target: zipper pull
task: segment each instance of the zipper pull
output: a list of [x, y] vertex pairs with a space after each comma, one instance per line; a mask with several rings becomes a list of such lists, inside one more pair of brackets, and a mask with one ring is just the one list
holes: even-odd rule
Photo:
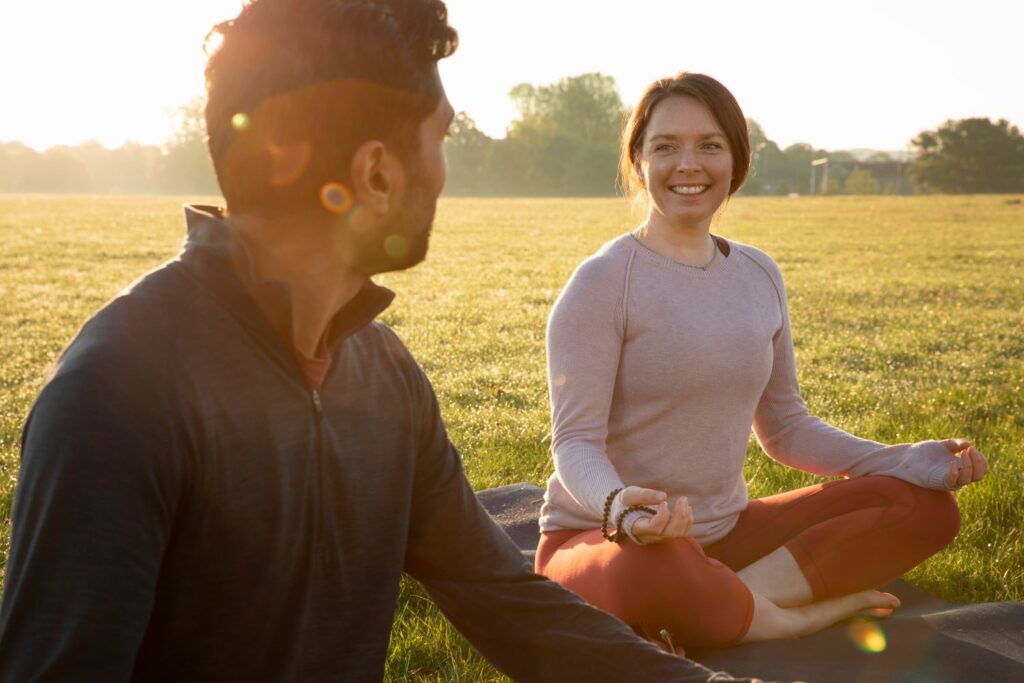
[[312, 390], [312, 399], [316, 414], [319, 419], [323, 418], [322, 404], [320, 395], [318, 390]]

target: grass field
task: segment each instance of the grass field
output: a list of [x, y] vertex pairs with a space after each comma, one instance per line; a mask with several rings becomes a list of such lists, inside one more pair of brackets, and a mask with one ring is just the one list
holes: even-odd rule
[[[988, 456], [992, 472], [985, 481], [958, 493], [964, 520], [961, 535], [947, 550], [913, 571], [907, 578], [939, 597], [959, 601], [1024, 600], [1024, 247], [1024, 203], [1020, 197], [736, 198], [715, 231], [773, 254], [786, 277], [801, 381], [810, 409], [836, 425], [862, 436], [892, 442], [951, 436], [969, 437]], [[399, 294], [383, 318], [401, 335], [434, 381], [453, 441], [461, 448], [468, 476], [477, 489], [521, 481], [541, 484], [551, 471], [543, 343], [545, 319], [562, 284], [580, 260], [630, 226], [626, 204], [613, 200], [492, 200], [442, 199], [428, 261], [410, 272], [378, 278]], [[0, 564], [6, 556], [21, 425], [50, 363], [90, 313], [144, 271], [176, 253], [184, 234], [178, 198], [0, 197], [0, 519], [5, 520], [0, 543]], [[389, 680], [502, 680], [442, 619], [416, 584], [404, 583], [387, 667]], [[778, 466], [751, 444], [747, 472], [752, 496], [766, 495], [814, 481], [813, 477]]]

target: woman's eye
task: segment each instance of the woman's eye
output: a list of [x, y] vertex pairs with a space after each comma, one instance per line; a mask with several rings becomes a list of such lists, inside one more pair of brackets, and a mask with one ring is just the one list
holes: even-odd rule
[[663, 143], [664, 144], [660, 144], [655, 147], [655, 151], [658, 152], [667, 151], [671, 149], [671, 146]]
[[717, 151], [723, 148], [717, 143], [706, 143], [703, 148], [708, 151]]

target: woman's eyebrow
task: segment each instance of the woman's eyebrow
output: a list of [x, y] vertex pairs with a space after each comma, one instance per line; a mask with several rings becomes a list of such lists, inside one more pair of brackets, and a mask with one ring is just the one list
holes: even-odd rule
[[[678, 136], [671, 133], [660, 133], [652, 135], [647, 139], [651, 142], [658, 140], [676, 140]], [[724, 134], [718, 131], [709, 131], [697, 135], [697, 139], [705, 139], [717, 137], [718, 138], [725, 138]]]

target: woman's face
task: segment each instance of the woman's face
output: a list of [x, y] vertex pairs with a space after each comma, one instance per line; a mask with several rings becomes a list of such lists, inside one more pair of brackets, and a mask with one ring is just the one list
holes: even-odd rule
[[672, 96], [655, 105], [647, 126], [638, 158], [651, 203], [650, 220], [653, 224], [667, 222], [669, 227], [708, 230], [715, 213], [728, 196], [732, 177], [733, 160], [725, 135], [706, 106], [690, 96]]

